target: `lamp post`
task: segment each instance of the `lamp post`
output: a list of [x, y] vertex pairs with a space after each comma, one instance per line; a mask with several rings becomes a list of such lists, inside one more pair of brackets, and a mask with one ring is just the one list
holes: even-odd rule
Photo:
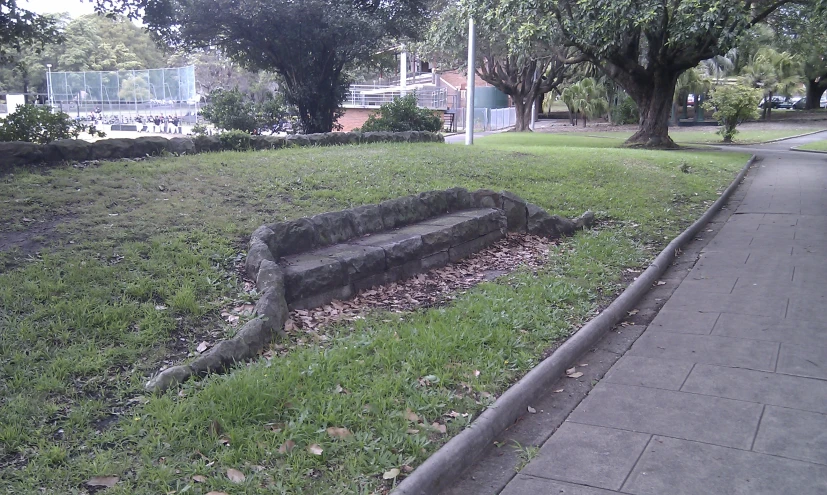
[[466, 97], [466, 128], [465, 145], [473, 145], [474, 123], [474, 104], [475, 82], [475, 27], [473, 18], [469, 16], [468, 51], [468, 56], [467, 65], [468, 69]]
[[53, 106], [51, 86], [51, 70], [52, 64], [48, 63], [46, 64], [47, 70], [47, 96], [49, 103], [50, 111], [53, 111]]

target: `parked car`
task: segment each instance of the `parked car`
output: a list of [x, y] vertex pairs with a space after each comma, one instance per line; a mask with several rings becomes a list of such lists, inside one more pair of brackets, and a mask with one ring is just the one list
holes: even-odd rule
[[[795, 109], [805, 109], [807, 102], [807, 97], [803, 97], [794, 104], [793, 107]], [[820, 101], [820, 108], [827, 108], [827, 92], [822, 97]]]
[[[759, 104], [759, 108], [765, 108], [765, 105], [769, 105], [769, 107], [774, 109], [779, 108], [785, 108], [780, 105], [785, 104], [786, 98], [783, 96], [773, 96], [770, 102], [768, 103], [765, 97]], [[790, 108], [792, 107], [785, 107]]]

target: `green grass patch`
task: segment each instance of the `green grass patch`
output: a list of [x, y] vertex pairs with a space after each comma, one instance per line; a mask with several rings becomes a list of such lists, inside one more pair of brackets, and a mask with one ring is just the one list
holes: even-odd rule
[[[394, 144], [218, 154], [107, 163], [82, 169], [68, 167], [0, 176], [0, 230], [9, 236], [35, 232], [46, 244], [36, 250], [26, 247], [0, 254], [0, 491], [15, 493], [72, 493], [82, 491], [90, 477], [116, 475], [121, 479], [111, 494], [205, 493], [213, 489], [234, 493], [372, 493], [389, 483], [380, 476], [389, 469], [418, 465], [540, 359], [544, 351], [563, 339], [620, 290], [623, 269], [642, 265], [712, 202], [746, 161], [747, 155], [605, 149], [603, 139], [508, 134], [488, 137], [472, 147], [425, 144]], [[354, 323], [331, 328], [325, 345], [298, 344], [285, 356], [241, 366], [231, 374], [191, 382], [160, 397], [144, 397], [141, 385], [162, 365], [183, 361], [203, 337], [212, 340], [233, 333], [220, 316], [221, 308], [245, 296], [234, 268], [253, 229], [263, 223], [371, 203], [411, 193], [453, 187], [508, 189], [560, 215], [575, 216], [587, 209], [597, 210], [601, 225], [553, 247], [550, 265], [536, 273], [516, 272], [494, 283], [482, 284], [446, 306], [402, 315], [376, 313]], [[245, 472], [246, 481], [234, 485], [225, 474], [230, 467]], [[353, 436], [335, 440], [325, 430], [346, 427]], [[434, 422], [447, 426], [447, 436], [431, 428]], [[292, 452], [278, 451], [288, 441], [296, 443]], [[312, 444], [322, 448], [321, 456], [307, 451]]]
[[822, 151], [827, 152], [827, 140], [822, 140], [820, 141], [816, 141], [802, 145], [798, 146], [798, 149], [818, 151]]

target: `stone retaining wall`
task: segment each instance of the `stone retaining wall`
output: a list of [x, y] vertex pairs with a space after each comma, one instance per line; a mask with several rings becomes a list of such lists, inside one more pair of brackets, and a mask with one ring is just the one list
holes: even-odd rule
[[254, 319], [246, 323], [235, 337], [219, 344], [188, 365], [178, 366], [165, 370], [147, 383], [146, 388], [151, 391], [160, 391], [191, 376], [222, 371], [234, 363], [249, 359], [265, 349], [275, 335], [282, 333], [290, 309], [318, 307], [335, 299], [348, 299], [360, 290], [397, 281], [460, 259], [480, 250], [504, 236], [507, 231], [526, 232], [551, 238], [569, 235], [592, 224], [594, 216], [590, 211], [573, 220], [555, 216], [511, 193], [482, 189], [472, 192], [462, 188], [454, 188], [442, 191], [431, 191], [346, 210], [260, 226], [252, 235], [245, 266], [247, 274], [255, 281], [260, 297], [255, 307]]
[[[223, 151], [223, 146], [218, 136], [175, 137], [170, 139], [158, 136], [146, 136], [135, 138], [124, 138], [106, 139], [92, 142], [76, 139], [62, 140], [43, 145], [23, 142], [0, 142], [0, 173], [19, 166], [77, 161], [135, 158], [159, 155], [165, 152], [176, 154], [188, 154], [212, 151]], [[387, 142], [445, 142], [441, 134], [422, 131], [397, 132], [374, 132], [360, 133], [356, 132], [279, 136], [252, 136], [251, 142], [252, 148], [257, 150], [281, 148], [295, 146], [319, 146]]]

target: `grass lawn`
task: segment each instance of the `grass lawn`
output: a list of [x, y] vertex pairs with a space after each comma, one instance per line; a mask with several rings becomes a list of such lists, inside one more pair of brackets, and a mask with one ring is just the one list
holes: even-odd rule
[[798, 149], [810, 150], [821, 151], [827, 152], [827, 139], [823, 140], [817, 141], [798, 146]]
[[[94, 476], [117, 476], [120, 481], [105, 494], [304, 493], [383, 493], [394, 481], [381, 479], [385, 471], [417, 466], [537, 362], [548, 348], [564, 338], [621, 289], [623, 269], [643, 265], [672, 237], [696, 218], [746, 162], [747, 155], [605, 149], [607, 139], [506, 134], [488, 137], [472, 147], [431, 144], [395, 144], [217, 154], [109, 162], [83, 168], [65, 167], [0, 176], [0, 236], [43, 243], [0, 253], [0, 491], [7, 493], [80, 493]], [[536, 273], [519, 272], [472, 289], [447, 306], [402, 315], [378, 314], [328, 330], [322, 346], [310, 338], [284, 343], [290, 350], [287, 356], [241, 366], [231, 374], [193, 381], [160, 397], [144, 395], [142, 385], [161, 365], [181, 362], [203, 337], [213, 340], [233, 334], [220, 315], [221, 308], [247, 297], [234, 268], [253, 229], [263, 223], [374, 202], [411, 193], [450, 187], [508, 189], [558, 214], [573, 216], [593, 208], [601, 221], [597, 228], [553, 247], [550, 265]], [[245, 474], [239, 484], [228, 479], [228, 468]]]
[[[783, 129], [748, 129], [740, 130], [734, 139], [734, 144], [755, 144], [778, 139], [786, 138], [819, 130], [819, 127], [787, 126]], [[697, 129], [689, 130], [670, 130], [670, 137], [679, 145], [699, 144], [722, 144], [722, 138], [717, 133], [717, 127], [707, 127], [702, 130]], [[627, 131], [619, 131], [617, 132], [602, 132], [594, 134], [588, 134], [588, 136], [623, 141], [634, 133]]]

